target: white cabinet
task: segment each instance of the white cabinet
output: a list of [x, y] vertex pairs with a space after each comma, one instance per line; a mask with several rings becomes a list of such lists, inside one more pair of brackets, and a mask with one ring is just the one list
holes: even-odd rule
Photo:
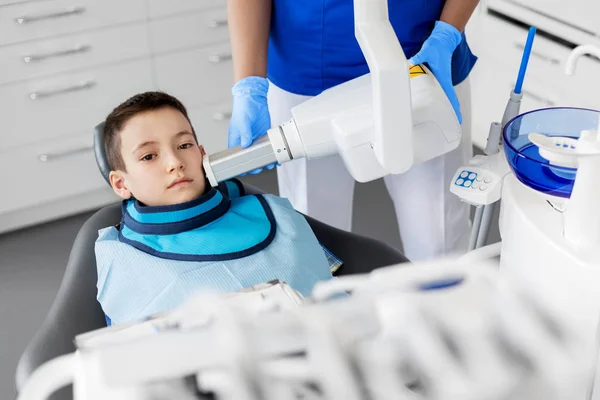
[[54, 74], [81, 69], [149, 56], [150, 52], [149, 42], [144, 23], [140, 22], [114, 29], [108, 28], [96, 31], [88, 31], [55, 38], [0, 47], [0, 63], [2, 70], [0, 77], [0, 84], [31, 79]]
[[91, 134], [80, 134], [64, 137], [59, 139], [40, 142], [34, 145], [21, 147], [15, 151], [4, 153], [0, 159], [0, 180], [5, 188], [9, 189], [9, 195], [3, 194], [0, 203], [0, 214], [10, 212], [85, 193], [91, 190], [103, 188], [106, 184], [96, 165], [92, 149], [93, 138]]
[[[527, 38], [527, 28], [495, 14], [484, 11], [475, 16], [480, 19], [467, 29], [470, 40], [479, 59], [471, 75], [472, 97], [473, 143], [479, 147], [485, 147], [490, 123], [494, 121], [500, 121], [510, 93], [514, 88], [520, 65], [524, 44]], [[565, 76], [565, 64], [572, 48], [561, 41], [551, 39], [548, 35], [538, 34], [535, 38], [523, 88], [523, 97], [521, 112], [542, 108], [558, 106], [570, 106], [600, 109], [600, 100], [596, 94], [600, 91], [600, 80], [594, 78], [600, 71], [600, 61], [587, 57], [579, 60], [576, 76]]]
[[227, 134], [232, 104], [230, 99], [222, 102], [209, 105], [204, 105], [200, 107], [192, 109], [188, 109], [188, 114], [197, 136], [199, 143], [203, 145], [209, 154], [223, 150], [227, 148]]
[[600, 3], [596, 0], [570, 0], [567, 2], [564, 0], [512, 0], [516, 3], [530, 9], [549, 16], [554, 19], [563, 22], [583, 31], [587, 31], [592, 34], [596, 34], [600, 33], [600, 22], [598, 18], [600, 14]]
[[204, 104], [208, 104], [224, 100], [231, 96], [230, 89], [233, 83], [233, 70], [229, 43], [224, 43], [219, 45], [156, 57], [155, 62], [157, 88], [161, 90], [168, 92], [180, 99], [188, 107], [194, 107]]
[[192, 48], [211, 44], [229, 42], [226, 9], [222, 8], [220, 9], [214, 9], [151, 21], [149, 25], [149, 33], [154, 53], [163, 53]]
[[0, 8], [0, 45], [8, 44], [43, 38], [54, 35], [66, 34], [105, 27], [146, 19], [146, 0], [104, 0], [100, 1], [90, 0], [51, 0], [49, 1], [36, 1], [19, 3], [5, 6]]
[[91, 137], [91, 129], [119, 103], [133, 94], [153, 89], [151, 59], [142, 59], [122, 64], [116, 64], [104, 67], [96, 67], [78, 72], [61, 74], [46, 78], [5, 85], [0, 92], [0, 109], [4, 115], [0, 120], [0, 151], [49, 138], [87, 131]]
[[31, 0], [0, 0], [0, 6], [6, 5], [19, 3], [29, 1]]
[[0, 233], [10, 230], [96, 208], [119, 200], [100, 175], [92, 152], [93, 128], [116, 106], [134, 94], [150, 90], [163, 90], [179, 98], [187, 108], [198, 137], [210, 153], [226, 148], [228, 123], [231, 112], [231, 88], [233, 77], [225, 0], [76, 0], [0, 0], [0, 146], [0, 180], [3, 184], [0, 190]]
[[171, 15], [183, 14], [200, 10], [219, 8], [226, 8], [226, 0], [148, 0], [149, 17], [153, 19]]

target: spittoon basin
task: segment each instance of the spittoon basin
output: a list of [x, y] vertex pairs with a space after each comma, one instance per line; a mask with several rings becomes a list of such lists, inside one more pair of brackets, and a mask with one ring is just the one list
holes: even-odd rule
[[572, 191], [577, 169], [555, 165], [551, 165], [549, 161], [541, 156], [536, 145], [530, 141], [528, 135], [532, 133], [538, 133], [550, 136], [562, 136], [578, 139], [583, 130], [598, 130], [600, 126], [600, 112], [596, 110], [579, 108], [560, 107], [535, 110], [519, 115], [507, 123], [503, 132], [505, 154], [512, 171], [523, 184], [546, 195], [569, 198]]

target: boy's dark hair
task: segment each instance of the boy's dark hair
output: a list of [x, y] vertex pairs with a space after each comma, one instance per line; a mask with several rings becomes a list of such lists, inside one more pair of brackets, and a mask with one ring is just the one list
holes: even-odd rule
[[[119, 134], [126, 122], [138, 114], [144, 112], [157, 110], [166, 107], [170, 107], [180, 111], [191, 124], [186, 109], [180, 101], [174, 97], [163, 92], [155, 91], [150, 91], [135, 95], [118, 106], [106, 117], [104, 129], [104, 147], [108, 164], [111, 170], [119, 170], [126, 171], [125, 165], [121, 152], [121, 142]], [[197, 143], [197, 138], [192, 126], [192, 132]]]

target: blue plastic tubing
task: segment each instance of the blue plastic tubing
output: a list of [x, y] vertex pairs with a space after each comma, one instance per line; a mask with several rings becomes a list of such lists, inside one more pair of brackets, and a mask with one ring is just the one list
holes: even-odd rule
[[525, 45], [518, 76], [514, 91], [516, 94], [520, 94], [522, 90], [522, 87], [526, 72], [531, 52], [534, 39], [536, 32], [536, 28], [532, 26], [529, 30], [527, 40]]

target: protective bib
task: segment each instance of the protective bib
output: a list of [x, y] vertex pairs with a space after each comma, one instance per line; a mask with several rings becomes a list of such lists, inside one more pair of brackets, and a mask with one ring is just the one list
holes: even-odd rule
[[98, 272], [98, 299], [105, 313], [113, 323], [118, 323], [142, 320], [150, 315], [177, 307], [199, 291], [231, 292], [276, 279], [286, 282], [305, 296], [309, 295], [315, 282], [332, 278], [325, 254], [304, 217], [295, 211], [286, 199], [268, 195], [250, 195], [238, 197], [239, 187], [231, 181], [219, 189], [212, 189], [206, 194], [191, 202], [170, 206], [146, 207], [133, 200], [123, 202], [120, 229], [113, 227], [101, 229], [95, 247]]

